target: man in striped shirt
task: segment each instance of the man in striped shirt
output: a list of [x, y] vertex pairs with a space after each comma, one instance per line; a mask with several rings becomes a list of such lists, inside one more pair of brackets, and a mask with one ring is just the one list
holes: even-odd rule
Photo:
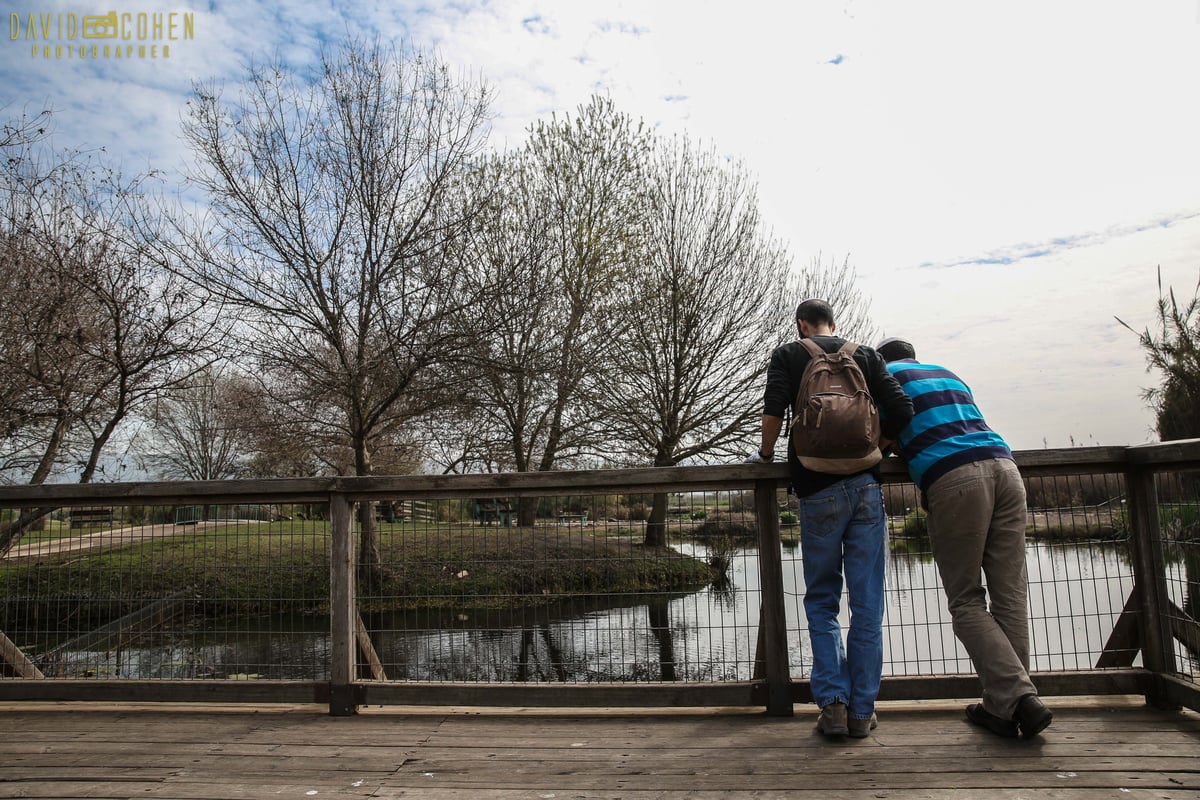
[[900, 433], [895, 444], [921, 494], [927, 518], [931, 547], [946, 594], [955, 634], [968, 651], [983, 686], [982, 702], [967, 706], [967, 719], [999, 736], [1032, 738], [1049, 725], [1053, 715], [1040, 700], [1029, 676], [1029, 641], [1025, 550], [1026, 494], [1011, 451], [1002, 437], [989, 428], [967, 385], [953, 372], [941, 366], [917, 362], [914, 346], [903, 339], [887, 338], [876, 347], [888, 369], [913, 401], [914, 417]]

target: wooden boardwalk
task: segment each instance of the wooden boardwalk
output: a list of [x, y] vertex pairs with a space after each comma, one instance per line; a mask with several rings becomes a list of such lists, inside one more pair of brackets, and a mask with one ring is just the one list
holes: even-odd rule
[[1200, 798], [1200, 714], [1151, 710], [1137, 696], [1050, 699], [1056, 720], [1046, 734], [1032, 741], [998, 739], [966, 723], [960, 703], [882, 703], [879, 728], [866, 740], [827, 741], [814, 733], [815, 710], [798, 706], [795, 718], [767, 718], [757, 709], [681, 710], [542, 710], [366, 708], [356, 717], [329, 717], [325, 706], [220, 706], [0, 703], [0, 797], [75, 798], [425, 798], [429, 800], [564, 800], [722, 798], [830, 798], [840, 800], [891, 798], [981, 799], [1052, 798], [1059, 800]]

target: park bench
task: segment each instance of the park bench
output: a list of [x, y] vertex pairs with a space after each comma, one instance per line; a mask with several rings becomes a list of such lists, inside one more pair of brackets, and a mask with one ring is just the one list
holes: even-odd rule
[[577, 521], [581, 526], [587, 524], [588, 520], [588, 512], [584, 511], [580, 513], [571, 513], [565, 512], [558, 514], [557, 519], [560, 524], [570, 524]]
[[422, 522], [433, 522], [435, 517], [431, 506], [427, 501], [413, 500], [394, 501], [390, 500], [377, 501], [375, 515], [377, 520], [389, 523]]
[[70, 528], [76, 528], [109, 525], [114, 521], [113, 509], [109, 507], [77, 507], [70, 510]]
[[474, 500], [474, 516], [481, 525], [495, 522], [504, 527], [511, 527], [515, 526], [516, 516], [512, 509], [510, 500], [503, 498], [483, 498]]

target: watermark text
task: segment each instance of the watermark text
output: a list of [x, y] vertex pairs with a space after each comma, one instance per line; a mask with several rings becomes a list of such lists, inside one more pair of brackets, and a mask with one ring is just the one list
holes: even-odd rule
[[121, 12], [114, 10], [102, 15], [86, 15], [69, 12], [51, 13], [30, 12], [26, 13], [10, 12], [9, 17], [10, 42], [23, 42], [28, 45], [31, 58], [88, 60], [111, 59], [170, 59], [172, 51], [172, 44], [194, 40], [196, 23], [194, 12]]

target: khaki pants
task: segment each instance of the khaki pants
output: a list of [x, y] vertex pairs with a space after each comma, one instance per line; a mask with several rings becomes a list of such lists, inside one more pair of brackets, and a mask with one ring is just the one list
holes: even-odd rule
[[1016, 464], [1009, 459], [995, 459], [965, 464], [940, 477], [927, 491], [928, 525], [932, 549], [946, 593], [955, 635], [965, 646], [983, 686], [982, 702], [986, 711], [1009, 720], [1022, 696], [1037, 693], [1029, 677], [1029, 642], [1025, 548], [1026, 496]]

